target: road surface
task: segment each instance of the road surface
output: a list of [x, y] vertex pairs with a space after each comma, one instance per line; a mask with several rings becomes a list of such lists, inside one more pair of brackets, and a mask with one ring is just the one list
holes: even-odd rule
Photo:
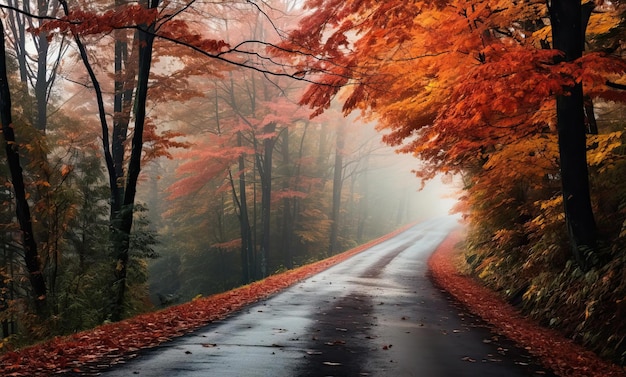
[[423, 222], [397, 236], [257, 304], [184, 337], [143, 353], [138, 358], [100, 374], [107, 377], [152, 376], [221, 376], [315, 377], [326, 376], [406, 376], [442, 377], [471, 376], [552, 376], [551, 372], [544, 370], [529, 356], [505, 339], [495, 335], [479, 320], [462, 310], [443, 292], [433, 286], [427, 275], [427, 258], [452, 229], [457, 226], [456, 218], [448, 217]]

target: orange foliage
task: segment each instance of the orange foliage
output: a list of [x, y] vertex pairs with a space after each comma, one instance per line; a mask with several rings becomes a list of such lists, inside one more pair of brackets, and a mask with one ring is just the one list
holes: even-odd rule
[[[546, 29], [541, 20], [548, 16], [545, 4], [491, 0], [433, 2], [425, 1], [393, 1], [389, 2], [317, 0], [307, 2], [315, 12], [303, 19], [299, 30], [292, 32], [293, 48], [305, 48], [317, 59], [310, 63], [310, 72], [325, 72], [320, 79], [325, 85], [311, 85], [301, 102], [315, 109], [314, 115], [321, 113], [340, 90], [340, 85], [345, 87], [342, 99], [344, 112], [361, 110], [367, 118], [379, 120], [379, 129], [386, 132], [384, 141], [429, 162], [420, 176], [431, 178], [438, 172], [458, 172], [483, 160], [499, 145], [505, 145], [530, 135], [553, 131], [555, 123], [554, 98], [575, 82], [583, 82], [588, 95], [614, 99], [624, 99], [624, 95], [606, 86], [606, 81], [615, 79], [626, 72], [626, 64], [623, 60], [600, 53], [589, 53], [573, 63], [556, 63], [559, 51], [544, 49], [540, 42], [546, 40]], [[608, 29], [608, 25], [594, 18], [595, 29]]]
[[69, 15], [43, 23], [40, 28], [30, 30], [34, 32], [42, 32], [40, 31], [68, 33], [80, 35], [111, 33], [112, 30], [131, 27], [143, 24], [150, 24], [156, 21], [158, 16], [158, 9], [148, 9], [140, 5], [134, 4], [112, 9], [101, 14], [75, 9], [70, 11]]

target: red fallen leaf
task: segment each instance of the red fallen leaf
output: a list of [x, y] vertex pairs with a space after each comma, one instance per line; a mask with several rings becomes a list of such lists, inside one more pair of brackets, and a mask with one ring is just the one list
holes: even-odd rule
[[[4, 372], [3, 376], [46, 376], [62, 373], [64, 369], [55, 361], [61, 349], [66, 358], [73, 360], [72, 365], [79, 371], [83, 365], [98, 368], [105, 368], [115, 363], [123, 363], [123, 357], [132, 357], [137, 350], [155, 346], [226, 316], [231, 312], [242, 308], [322, 271], [406, 230], [411, 224], [383, 237], [333, 257], [273, 276], [236, 289], [168, 308], [158, 312], [144, 314], [118, 322], [100, 326], [96, 328], [62, 338], [57, 338], [14, 352], [9, 352], [0, 356], [0, 369]], [[336, 340], [332, 345], [345, 344], [345, 341]], [[46, 369], [47, 365], [55, 369]]]
[[[497, 332], [508, 337], [542, 360], [543, 364], [562, 377], [622, 377], [626, 375], [625, 371], [618, 366], [602, 360], [596, 355], [551, 329], [544, 328], [524, 317], [495, 293], [482, 285], [471, 277], [466, 276], [459, 272], [455, 264], [456, 253], [455, 246], [462, 238], [461, 232], [457, 231], [446, 238], [439, 246], [431, 256], [428, 263], [432, 278], [437, 285], [452, 295], [473, 313], [481, 317], [493, 326]], [[499, 353], [504, 354], [507, 349], [498, 349]]]

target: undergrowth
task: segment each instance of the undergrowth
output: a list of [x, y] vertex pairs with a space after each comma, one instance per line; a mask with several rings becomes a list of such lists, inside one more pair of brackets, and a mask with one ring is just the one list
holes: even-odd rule
[[592, 250], [582, 250], [588, 264], [583, 266], [576, 262], [570, 250], [562, 208], [562, 201], [558, 186], [545, 185], [540, 189], [527, 189], [523, 195], [518, 195], [519, 181], [508, 182], [497, 189], [511, 200], [505, 201], [495, 196], [484, 195], [491, 189], [477, 184], [469, 188], [470, 226], [465, 247], [465, 259], [471, 272], [491, 288], [499, 292], [524, 313], [548, 327], [554, 328], [606, 359], [623, 366], [626, 365], [626, 306], [626, 184], [623, 179], [626, 172], [623, 150], [620, 157], [613, 159], [610, 169], [605, 166], [591, 166], [592, 195], [599, 232], [599, 244]]

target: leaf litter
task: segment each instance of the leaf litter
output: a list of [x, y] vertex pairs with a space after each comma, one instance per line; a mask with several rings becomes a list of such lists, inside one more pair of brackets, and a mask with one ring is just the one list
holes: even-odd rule
[[[202, 297], [186, 303], [129, 318], [119, 322], [105, 324], [96, 328], [63, 337], [56, 337], [42, 343], [0, 355], [0, 368], [2, 376], [27, 377], [62, 375], [70, 371], [77, 373], [94, 373], [137, 356], [137, 351], [154, 347], [207, 325], [245, 307], [298, 283], [386, 240], [394, 237], [415, 224], [411, 224], [393, 232], [355, 248], [329, 258], [278, 274], [236, 289], [206, 297]], [[202, 347], [216, 347], [213, 343]]]
[[[428, 263], [431, 276], [435, 283], [449, 293], [474, 313], [493, 326], [495, 331], [507, 337], [536, 357], [540, 359], [543, 365], [562, 377], [626, 377], [626, 371], [622, 368], [605, 360], [554, 330], [543, 327], [525, 317], [505, 301], [495, 292], [490, 290], [471, 277], [460, 273], [455, 265], [458, 252], [455, 246], [463, 238], [462, 230], [457, 230], [447, 237], [439, 246], [429, 259]], [[498, 353], [504, 354], [508, 350], [499, 348]], [[462, 359], [471, 362], [470, 358]]]

